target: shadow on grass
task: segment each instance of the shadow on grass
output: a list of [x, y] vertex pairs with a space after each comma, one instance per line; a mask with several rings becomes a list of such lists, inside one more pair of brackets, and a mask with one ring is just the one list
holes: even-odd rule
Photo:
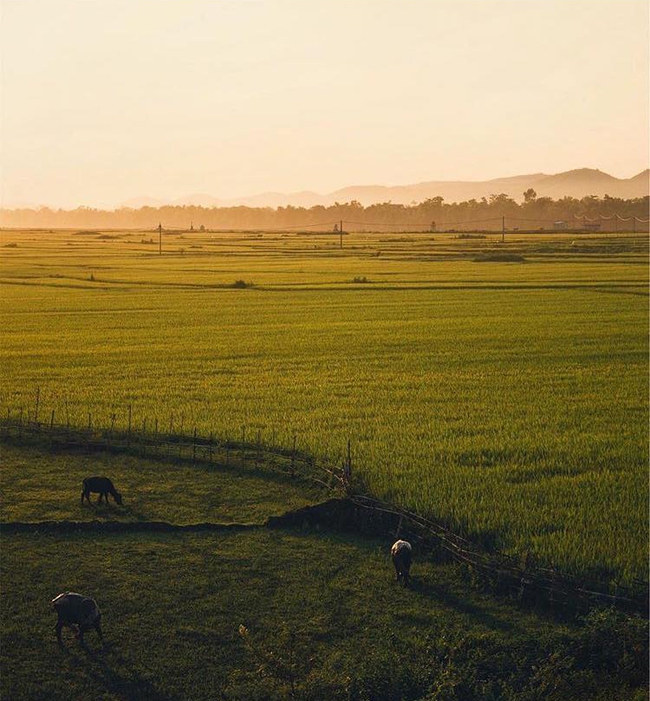
[[[110, 643], [105, 645], [103, 650], [80, 646], [75, 650], [71, 648], [65, 650], [71, 659], [72, 663], [92, 681], [123, 701], [179, 701], [178, 696], [171, 696], [162, 692], [151, 682], [143, 677], [134, 670], [130, 669], [123, 658], [119, 656], [113, 664], [105, 658], [106, 654], [111, 652], [113, 647]], [[80, 654], [74, 654], [77, 650]]]
[[434, 583], [417, 578], [412, 578], [409, 589], [413, 592], [425, 597], [437, 600], [446, 607], [454, 609], [459, 612], [470, 616], [476, 621], [494, 631], [509, 632], [518, 632], [518, 627], [511, 622], [498, 617], [476, 604], [450, 590], [447, 585]]

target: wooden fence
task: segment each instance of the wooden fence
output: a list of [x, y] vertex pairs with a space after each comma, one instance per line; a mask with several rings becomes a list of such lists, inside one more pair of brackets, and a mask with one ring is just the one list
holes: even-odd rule
[[355, 511], [352, 522], [359, 526], [365, 521], [374, 521], [374, 532], [409, 539], [420, 551], [434, 553], [460, 563], [475, 582], [495, 592], [508, 594], [525, 604], [542, 604], [565, 614], [585, 613], [596, 606], [612, 606], [631, 613], [648, 614], [648, 583], [640, 580], [627, 584], [584, 579], [531, 564], [528, 557], [520, 559], [498, 552], [488, 551], [475, 542], [466, 539], [441, 524], [405, 509], [373, 498], [357, 490], [352, 475], [352, 462], [350, 442], [340, 465], [297, 449], [295, 437], [290, 448], [280, 447], [264, 441], [259, 431], [252, 441], [247, 441], [245, 427], [239, 440], [199, 435], [196, 429], [189, 435], [171, 431], [161, 431], [157, 422], [134, 428], [130, 407], [127, 428], [95, 427], [90, 416], [86, 427], [55, 423], [54, 411], [46, 422], [37, 421], [38, 411], [28, 418], [23, 412], [7, 412], [7, 416], [0, 419], [0, 437], [8, 441], [39, 441], [53, 449], [102, 450], [140, 455], [144, 457], [208, 463], [245, 469], [267, 469], [314, 482], [337, 496], [343, 496], [347, 505]]
[[298, 449], [295, 437], [290, 449], [264, 442], [261, 432], [256, 433], [253, 440], [246, 440], [246, 428], [242, 430], [241, 439], [224, 439], [213, 435], [201, 437], [195, 427], [191, 435], [164, 431], [160, 431], [157, 423], [134, 428], [130, 419], [126, 429], [116, 429], [114, 424], [109, 427], [100, 427], [93, 425], [91, 416], [87, 426], [83, 427], [55, 423], [53, 412], [50, 421], [44, 422], [25, 419], [22, 414], [9, 414], [0, 420], [0, 434], [6, 440], [14, 440], [20, 443], [31, 440], [41, 440], [53, 450], [60, 449], [94, 451], [126, 452], [148, 458], [171, 459], [194, 463], [200, 462], [231, 467], [269, 469], [314, 482], [327, 489], [346, 490], [351, 469], [349, 447], [348, 443], [348, 456], [340, 467], [325, 459], [317, 458], [306, 451]]

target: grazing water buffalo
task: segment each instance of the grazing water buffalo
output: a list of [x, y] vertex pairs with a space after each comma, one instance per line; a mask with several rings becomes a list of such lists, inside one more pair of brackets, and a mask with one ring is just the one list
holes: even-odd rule
[[55, 627], [58, 643], [62, 645], [61, 631], [64, 625], [75, 631], [75, 637], [85, 646], [83, 634], [93, 628], [97, 631], [103, 648], [103, 637], [100, 623], [101, 619], [101, 614], [97, 605], [93, 599], [74, 592], [65, 592], [54, 598], [51, 602], [54, 610], [59, 616]]
[[402, 578], [405, 586], [409, 586], [409, 575], [412, 558], [412, 548], [409, 542], [402, 540], [397, 540], [391, 548], [391, 554], [397, 577], [397, 583]]
[[81, 495], [81, 503], [84, 504], [84, 497], [90, 504], [90, 493], [99, 493], [99, 498], [96, 504], [100, 504], [104, 497], [108, 505], [108, 494], [110, 493], [118, 505], [123, 505], [121, 494], [115, 488], [111, 480], [106, 477], [93, 476], [83, 480], [83, 489]]

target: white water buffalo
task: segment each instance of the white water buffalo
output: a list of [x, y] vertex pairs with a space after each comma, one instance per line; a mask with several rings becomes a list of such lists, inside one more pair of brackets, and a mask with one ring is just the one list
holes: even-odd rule
[[402, 540], [397, 540], [391, 548], [391, 554], [396, 573], [396, 578], [398, 583], [402, 579], [405, 586], [409, 586], [409, 575], [412, 558], [412, 548], [409, 542]]

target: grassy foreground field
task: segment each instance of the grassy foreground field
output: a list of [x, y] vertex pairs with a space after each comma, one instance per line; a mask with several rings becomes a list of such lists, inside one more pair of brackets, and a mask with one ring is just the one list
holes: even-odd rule
[[[122, 455], [39, 452], [35, 447], [3, 447], [2, 518], [100, 520], [92, 531], [58, 532], [56, 526], [39, 526], [26, 534], [3, 529], [0, 567], [3, 593], [1, 601], [0, 698], [7, 701], [168, 701], [225, 699], [243, 701], [409, 701], [426, 698], [432, 701], [537, 701], [541, 699], [600, 701], [641, 701], [647, 651], [645, 622], [604, 611], [594, 613], [587, 620], [564, 624], [479, 593], [466, 584], [456, 566], [435, 564], [416, 551], [410, 590], [396, 585], [389, 557], [390, 538], [365, 538], [320, 530], [267, 529], [258, 524], [262, 516], [278, 513], [278, 495], [283, 489], [288, 506], [319, 497], [307, 491], [301, 495], [290, 477], [267, 474], [268, 496], [262, 494], [263, 476], [245, 472], [216, 475], [170, 461], [135, 460]], [[87, 635], [88, 650], [83, 650], [67, 631], [63, 650], [56, 645], [49, 600], [65, 589], [95, 596], [102, 611], [106, 647], [101, 652], [95, 634]], [[89, 469], [88, 460], [118, 479], [125, 498], [124, 508], [79, 506], [76, 477]], [[105, 532], [101, 520], [132, 520], [137, 510], [139, 527], [160, 516], [169, 520], [169, 532]], [[220, 518], [249, 526], [190, 532], [172, 529], [175, 524]], [[192, 469], [200, 478], [204, 488], [174, 497], [181, 476], [188, 478]], [[38, 488], [44, 481], [55, 489]]]
[[[569, 629], [514, 612], [483, 597], [466, 591], [451, 569], [420, 562], [411, 592], [394, 587], [385, 544], [348, 537], [259, 530], [241, 533], [85, 536], [12, 535], [3, 542], [3, 643], [0, 658], [3, 674], [0, 697], [8, 701], [148, 699], [289, 699], [290, 682], [280, 676], [259, 674], [260, 660], [248, 652], [237, 630], [244, 624], [258, 653], [273, 653], [284, 663], [294, 659], [297, 699], [417, 699], [430, 692], [433, 699], [515, 698], [537, 700], [545, 688], [554, 690], [557, 699], [597, 698], [604, 685], [607, 699], [632, 699], [630, 688], [589, 669], [590, 629]], [[68, 634], [65, 651], [57, 647], [53, 627], [55, 619], [46, 602], [65, 589], [93, 593], [102, 608], [107, 649], [99, 654], [96, 637], [88, 635], [89, 654]], [[586, 667], [577, 687], [556, 664], [561, 657], [571, 665]], [[291, 648], [290, 635], [294, 634], [297, 648]]]
[[[42, 419], [54, 408], [58, 419], [84, 424], [90, 412], [95, 423], [125, 425], [129, 403], [135, 420], [196, 427], [200, 432], [234, 436], [243, 428], [289, 446], [295, 434], [299, 445], [340, 459], [347, 439], [352, 439], [355, 472], [374, 494], [439, 518], [465, 533], [489, 536], [497, 546], [571, 571], [627, 580], [647, 576], [648, 270], [646, 237], [627, 235], [594, 237], [509, 235], [502, 246], [497, 239], [463, 240], [441, 235], [350, 235], [339, 251], [336, 238], [285, 234], [179, 234], [165, 236], [163, 257], [149, 242], [152, 232], [2, 232], [2, 400], [8, 411], [34, 412], [38, 386]], [[231, 287], [236, 279], [255, 284], [245, 290]], [[504, 252], [520, 262], [498, 262]]]

